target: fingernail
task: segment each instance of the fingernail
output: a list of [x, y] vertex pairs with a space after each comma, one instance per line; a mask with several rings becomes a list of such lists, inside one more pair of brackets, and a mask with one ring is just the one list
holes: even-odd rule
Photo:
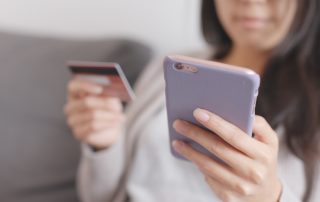
[[207, 122], [210, 118], [209, 114], [205, 111], [199, 108], [197, 108], [193, 113], [195, 118], [200, 121], [203, 122]]
[[188, 130], [189, 125], [184, 121], [180, 120], [175, 120], [173, 124], [173, 128], [178, 132], [183, 134], [187, 132]]
[[183, 148], [184, 144], [182, 141], [174, 140], [172, 143], [173, 148], [179, 153], [181, 153], [181, 152]]

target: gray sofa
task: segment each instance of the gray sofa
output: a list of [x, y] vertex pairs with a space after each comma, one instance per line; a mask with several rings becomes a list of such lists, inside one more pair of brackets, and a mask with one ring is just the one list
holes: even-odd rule
[[73, 202], [78, 200], [75, 188], [75, 176], [80, 154], [79, 145], [73, 138], [65, 122], [63, 107], [65, 103], [66, 87], [70, 75], [65, 65], [66, 60], [114, 61], [119, 62], [122, 66], [132, 85], [138, 74], [150, 59], [152, 54], [150, 48], [142, 44], [128, 40], [111, 39], [92, 41], [81, 41], [43, 38], [18, 35], [7, 33], [0, 33], [0, 201], [7, 202]]

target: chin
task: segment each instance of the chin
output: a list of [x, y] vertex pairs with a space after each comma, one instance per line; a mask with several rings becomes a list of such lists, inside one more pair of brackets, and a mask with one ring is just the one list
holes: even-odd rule
[[272, 49], [273, 45], [267, 43], [268, 41], [269, 40], [262, 37], [258, 37], [246, 36], [241, 38], [237, 41], [239, 42], [238, 44], [244, 47], [245, 47], [256, 50], [267, 51], [271, 49]]

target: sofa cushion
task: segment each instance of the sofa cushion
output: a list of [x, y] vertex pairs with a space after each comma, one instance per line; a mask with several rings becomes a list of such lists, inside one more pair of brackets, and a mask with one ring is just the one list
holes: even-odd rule
[[13, 202], [64, 202], [78, 201], [75, 189], [75, 175], [80, 154], [79, 145], [73, 138], [65, 122], [63, 107], [65, 103], [66, 87], [70, 74], [65, 66], [67, 60], [111, 61], [120, 63], [132, 84], [140, 71], [150, 59], [151, 55], [150, 49], [144, 45], [129, 40], [111, 39], [91, 41], [54, 39], [17, 35], [6, 33], [0, 33], [0, 146], [0, 201]]

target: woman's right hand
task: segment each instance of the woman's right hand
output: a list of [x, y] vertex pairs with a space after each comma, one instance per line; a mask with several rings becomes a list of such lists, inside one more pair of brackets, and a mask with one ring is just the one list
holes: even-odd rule
[[88, 144], [98, 150], [106, 149], [107, 148], [115, 143], [120, 135], [125, 118], [121, 101], [117, 98], [104, 95], [102, 86], [75, 78], [69, 82], [68, 89], [68, 101], [65, 107], [65, 112], [68, 124], [72, 130], [74, 137], [84, 143]]

